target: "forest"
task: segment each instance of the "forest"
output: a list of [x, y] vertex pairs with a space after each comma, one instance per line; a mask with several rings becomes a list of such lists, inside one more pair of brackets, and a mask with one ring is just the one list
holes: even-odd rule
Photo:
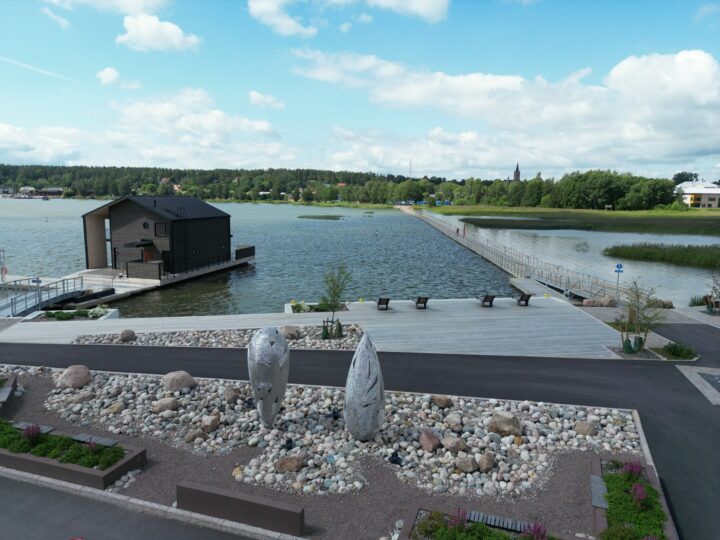
[[674, 189], [676, 184], [687, 178], [698, 178], [695, 173], [680, 172], [672, 179], [650, 178], [607, 170], [594, 170], [568, 173], [558, 179], [537, 177], [520, 181], [470, 178], [454, 181], [441, 177], [410, 178], [400, 175], [307, 169], [231, 169], [197, 170], [156, 168], [20, 165], [0, 165], [0, 186], [12, 188], [17, 192], [23, 185], [37, 188], [60, 187], [65, 190], [65, 197], [106, 198], [132, 194], [157, 195], [192, 195], [211, 200], [327, 202], [341, 201], [349, 203], [392, 204], [400, 202], [438, 201], [460, 205], [486, 204], [492, 206], [591, 209], [603, 209], [609, 206], [623, 210], [644, 210], [681, 204]]

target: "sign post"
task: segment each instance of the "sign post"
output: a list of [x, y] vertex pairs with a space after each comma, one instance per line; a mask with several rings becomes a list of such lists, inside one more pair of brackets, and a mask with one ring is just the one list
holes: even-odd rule
[[620, 276], [623, 272], [623, 267], [622, 263], [617, 263], [614, 270], [617, 276], [616, 287], [616, 301], [619, 302], [619, 286]]

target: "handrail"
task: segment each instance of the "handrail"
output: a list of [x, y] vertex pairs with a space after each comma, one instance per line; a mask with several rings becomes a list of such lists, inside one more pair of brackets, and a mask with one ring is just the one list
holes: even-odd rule
[[13, 297], [10, 303], [10, 311], [13, 317], [21, 314], [25, 314], [30, 310], [35, 308], [39, 309], [52, 301], [59, 299], [83, 290], [83, 277], [75, 277], [60, 280], [43, 285], [38, 285], [35, 289]]
[[628, 292], [626, 288], [622, 287], [591, 274], [568, 269], [548, 262], [487, 238], [482, 238], [478, 236], [467, 237], [459, 235], [459, 229], [436, 217], [405, 207], [399, 207], [402, 211], [419, 218], [515, 277], [530, 278], [547, 285], [563, 291], [566, 295], [574, 294], [589, 298]]

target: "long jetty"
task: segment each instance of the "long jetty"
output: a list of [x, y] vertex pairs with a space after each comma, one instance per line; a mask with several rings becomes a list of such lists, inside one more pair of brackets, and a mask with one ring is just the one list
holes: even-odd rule
[[455, 226], [429, 212], [416, 210], [406, 206], [398, 206], [400, 210], [429, 224], [444, 234], [503, 270], [512, 276], [519, 282], [528, 281], [538, 283], [560, 292], [567, 298], [573, 296], [590, 299], [624, 294], [626, 289], [611, 282], [590, 274], [568, 269], [542, 260], [513, 248], [474, 234], [467, 235]]

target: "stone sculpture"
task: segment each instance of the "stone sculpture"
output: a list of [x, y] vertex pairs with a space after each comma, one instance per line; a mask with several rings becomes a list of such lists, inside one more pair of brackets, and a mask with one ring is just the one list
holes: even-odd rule
[[344, 416], [346, 428], [355, 439], [362, 441], [373, 440], [382, 426], [384, 419], [384, 383], [378, 358], [374, 345], [366, 332], [356, 350], [347, 377], [345, 393]]
[[254, 335], [248, 347], [248, 367], [250, 382], [255, 403], [264, 427], [271, 427], [280, 408], [285, 394], [289, 373], [290, 351], [286, 341], [277, 328], [268, 327], [257, 331]]

